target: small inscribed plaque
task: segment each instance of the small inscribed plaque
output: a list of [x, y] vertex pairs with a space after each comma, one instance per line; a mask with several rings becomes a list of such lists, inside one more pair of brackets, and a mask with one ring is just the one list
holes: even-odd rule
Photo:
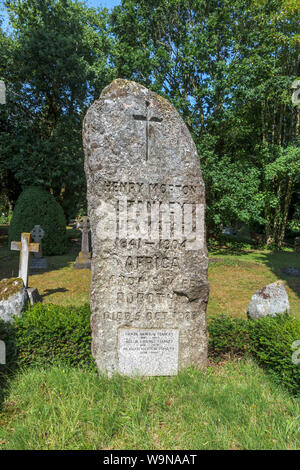
[[178, 355], [179, 333], [178, 329], [144, 329], [122, 328], [119, 331], [119, 373], [127, 375], [142, 375], [147, 376], [170, 375], [176, 375], [178, 371]]

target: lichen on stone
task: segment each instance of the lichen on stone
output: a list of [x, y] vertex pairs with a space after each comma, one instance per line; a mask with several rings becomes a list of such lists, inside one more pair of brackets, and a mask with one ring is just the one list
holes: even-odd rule
[[0, 301], [5, 300], [9, 299], [8, 298], [16, 293], [21, 290], [23, 286], [23, 282], [21, 278], [11, 278], [7, 279], [2, 279], [0, 282]]
[[154, 92], [149, 90], [145, 87], [137, 82], [124, 79], [120, 79], [116, 79], [103, 89], [100, 98], [103, 98], [109, 95], [114, 98], [119, 97], [126, 95], [130, 90], [130, 93], [138, 92], [143, 89], [145, 92], [150, 93], [153, 97], [158, 103], [161, 108], [166, 110], [173, 111], [172, 105], [171, 105], [168, 100]]

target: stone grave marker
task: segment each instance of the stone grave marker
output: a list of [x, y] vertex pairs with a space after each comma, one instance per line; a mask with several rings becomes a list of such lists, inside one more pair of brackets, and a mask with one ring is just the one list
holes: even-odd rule
[[205, 230], [205, 189], [201, 173], [199, 159], [195, 145], [185, 124], [177, 112], [167, 100], [134, 82], [117, 79], [104, 89], [99, 99], [92, 104], [84, 118], [83, 131], [88, 207], [93, 243], [91, 295], [92, 352], [100, 371], [106, 372], [110, 375], [116, 372], [128, 375], [175, 375], [181, 368], [192, 365], [202, 367], [207, 364], [206, 311], [209, 291], [207, 276], [208, 260]]
[[6, 346], [4, 341], [0, 340], [0, 364], [6, 364]]
[[91, 254], [89, 250], [89, 234], [90, 230], [89, 219], [86, 215], [78, 221], [76, 225], [82, 233], [81, 244], [81, 250], [73, 265], [74, 269], [90, 269], [91, 265]]
[[29, 267], [34, 270], [35, 269], [47, 269], [48, 265], [47, 259], [42, 257], [42, 240], [45, 236], [45, 232], [40, 225], [35, 225], [31, 232], [30, 232], [32, 236], [34, 242], [40, 244], [40, 250], [39, 252], [35, 252], [33, 253], [33, 257], [30, 258], [30, 262]]
[[0, 80], [0, 104], [6, 104], [6, 89], [5, 84], [3, 80]]

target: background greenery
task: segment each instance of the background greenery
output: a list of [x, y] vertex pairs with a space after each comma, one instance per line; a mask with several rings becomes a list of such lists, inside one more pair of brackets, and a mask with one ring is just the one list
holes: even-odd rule
[[124, 0], [112, 10], [88, 8], [84, 3], [67, 0], [6, 0], [5, 4], [13, 27], [7, 32], [0, 30], [0, 77], [7, 83], [7, 105], [0, 108], [0, 153], [1, 209], [5, 214], [12, 207], [25, 185], [40, 185], [49, 190], [61, 204], [68, 220], [85, 210], [85, 184], [81, 135], [81, 122], [89, 104], [99, 96], [103, 87], [116, 77], [136, 80], [168, 98], [179, 111], [189, 128], [197, 145], [207, 190], [207, 224], [209, 237], [218, 237], [224, 226], [247, 224], [253, 233], [262, 235], [261, 242], [281, 247], [286, 234], [291, 237], [299, 234], [299, 195], [300, 161], [299, 146], [300, 111], [291, 102], [291, 84], [299, 75], [299, 4], [294, 0]]
[[11, 241], [20, 241], [22, 232], [31, 232], [35, 225], [40, 225], [46, 234], [42, 239], [42, 251], [43, 255], [61, 255], [65, 253], [67, 248], [66, 221], [62, 208], [53, 196], [47, 191], [38, 187], [31, 186], [25, 189], [21, 194], [18, 199], [10, 222], [8, 234], [8, 244], [10, 248]]

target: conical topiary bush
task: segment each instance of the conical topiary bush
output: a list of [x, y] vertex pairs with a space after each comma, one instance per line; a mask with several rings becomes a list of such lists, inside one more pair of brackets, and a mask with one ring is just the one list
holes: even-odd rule
[[44, 255], [60, 255], [65, 253], [67, 244], [66, 231], [66, 220], [62, 208], [53, 196], [47, 191], [38, 187], [28, 187], [20, 195], [16, 203], [9, 229], [8, 238], [10, 247], [11, 241], [19, 241], [21, 237], [21, 232], [30, 232], [35, 225], [40, 225], [46, 233], [42, 241], [42, 250]]

